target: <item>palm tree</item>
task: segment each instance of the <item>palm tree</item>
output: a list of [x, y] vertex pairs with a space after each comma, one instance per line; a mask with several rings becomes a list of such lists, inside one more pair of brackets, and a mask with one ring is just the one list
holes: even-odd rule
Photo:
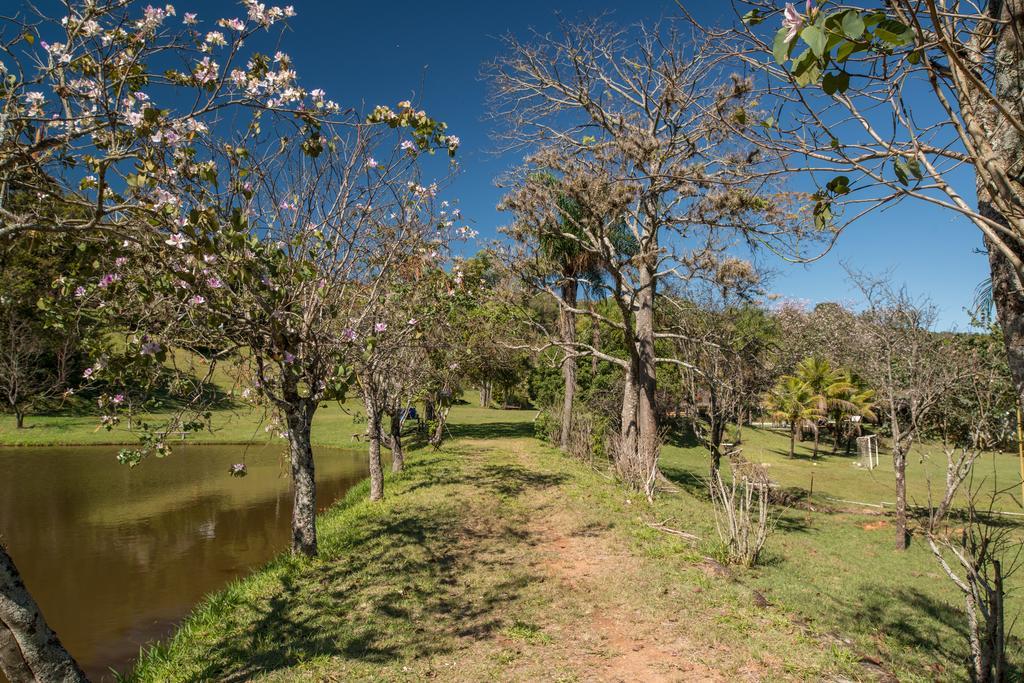
[[875, 395], [875, 391], [870, 389], [866, 389], [861, 391], [856, 391], [849, 398], [849, 403], [853, 410], [846, 413], [845, 417], [860, 417], [861, 421], [851, 421], [852, 426], [848, 435], [846, 443], [846, 452], [850, 453], [853, 437], [861, 435], [861, 427], [862, 420], [874, 422], [878, 419], [874, 411], [875, 403], [874, 399]]
[[[579, 285], [589, 284], [591, 291], [591, 310], [593, 310], [593, 291], [598, 289], [604, 277], [601, 255], [587, 245], [585, 221], [605, 222], [608, 218], [589, 215], [579, 200], [559, 188], [560, 179], [546, 170], [532, 174], [531, 179], [543, 185], [556, 188], [555, 202], [560, 220], [541, 227], [538, 238], [542, 254], [550, 264], [557, 278], [560, 290], [559, 335], [567, 349], [576, 343], [576, 313]], [[559, 446], [567, 448], [572, 425], [572, 413], [576, 389], [576, 358], [567, 353], [562, 363], [564, 389]], [[630, 242], [631, 235], [623, 221], [613, 219], [606, 224], [611, 227], [609, 236], [619, 254], [629, 254], [633, 246]], [[594, 318], [594, 333], [600, 323]]]
[[[807, 384], [815, 397], [820, 416], [831, 415], [835, 420], [835, 442], [838, 442], [839, 425], [843, 412], [850, 412], [853, 408], [848, 399], [855, 389], [848, 372], [840, 368], [834, 368], [828, 360], [815, 356], [804, 359], [797, 367], [795, 376]], [[815, 439], [812, 457], [817, 457], [819, 448], [819, 432], [816, 422], [814, 428]]]
[[798, 429], [806, 425], [812, 425], [817, 434], [817, 420], [821, 415], [819, 397], [804, 380], [794, 376], [783, 376], [766, 396], [764, 402], [765, 407], [771, 414], [773, 418], [787, 421], [790, 425], [790, 443], [789, 458], [795, 457], [795, 440]]

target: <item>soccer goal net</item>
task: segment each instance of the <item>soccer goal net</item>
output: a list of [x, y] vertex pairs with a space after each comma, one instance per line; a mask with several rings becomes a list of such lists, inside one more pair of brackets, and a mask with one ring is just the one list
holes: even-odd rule
[[860, 466], [872, 470], [879, 465], [879, 456], [877, 435], [869, 435], [856, 438], [857, 443]]

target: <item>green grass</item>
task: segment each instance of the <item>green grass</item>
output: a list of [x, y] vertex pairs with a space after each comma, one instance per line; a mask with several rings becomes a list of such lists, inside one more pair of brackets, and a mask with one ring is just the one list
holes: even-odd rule
[[[137, 438], [124, 420], [112, 430], [100, 429], [98, 416], [64, 414], [29, 416], [24, 429], [17, 429], [13, 416], [2, 414], [0, 418], [0, 446], [93, 445], [119, 445], [137, 443]], [[265, 430], [267, 422], [263, 413], [243, 405], [233, 409], [222, 409], [213, 411], [209, 430], [188, 435], [190, 443], [246, 443], [272, 440]], [[355, 423], [353, 418], [365, 415], [361, 403], [351, 400], [348, 404], [323, 403], [318, 410], [313, 425], [313, 441], [320, 445], [344, 448], [356, 445], [352, 435], [365, 433], [365, 422]], [[466, 394], [466, 401], [453, 406], [451, 417], [453, 433], [471, 436], [476, 425], [506, 423], [506, 435], [522, 436], [531, 434], [530, 422], [536, 411], [497, 411], [479, 407], [477, 393]], [[169, 414], [155, 413], [139, 417], [156, 425]]]
[[[416, 452], [405, 475], [389, 478], [385, 502], [370, 505], [363, 485], [320, 518], [321, 557], [311, 561], [285, 557], [206, 600], [170, 640], [144, 652], [131, 679], [139, 681], [229, 680], [487, 680], [588, 680], [603, 666], [629, 665], [635, 647], [611, 637], [590, 637], [588, 623], [611, 623], [652, 638], [686, 638], [675, 658], [734, 678], [753, 668], [773, 678], [819, 679], [824, 673], [853, 674], [859, 671], [854, 654], [804, 635], [782, 611], [754, 607], [744, 584], [709, 581], [692, 549], [677, 548], [668, 537], [641, 538], [636, 502], [609, 480], [526, 438], [477, 441], [463, 440], [441, 453]], [[613, 573], [601, 575], [581, 593], [553, 575], [541, 557], [546, 545], [561, 550], [578, 537], [604, 553], [637, 551], [611, 562]], [[565, 524], [563, 537], [547, 538], [557, 524], [539, 528], [553, 518]]]
[[[606, 475], [569, 460], [531, 438], [533, 411], [490, 411], [471, 403], [455, 406], [450, 420], [454, 441], [440, 453], [414, 451], [408, 473], [388, 480], [385, 503], [371, 506], [361, 485], [320, 519], [323, 556], [312, 562], [283, 557], [202, 603], [172, 639], [146, 652], [134, 676], [141, 681], [265, 678], [269, 680], [482, 678], [585, 680], [594, 676], [579, 668], [623, 661], [622, 647], [607, 639], [581, 640], [595, 614], [642, 606], [620, 619], [629, 624], [648, 618], [693, 641], [700, 664], [739, 677], [752, 666], [767, 679], [871, 678], [862, 660], [874, 662], [903, 681], [962, 680], [967, 652], [959, 596], [917, 536], [906, 553], [895, 552], [889, 509], [869, 507], [894, 500], [891, 460], [883, 451], [879, 468], [871, 472], [855, 466], [856, 458], [826, 452], [812, 461], [808, 444], [798, 444], [797, 458], [789, 459], [786, 434], [744, 428], [744, 456], [765, 466], [777, 485], [803, 489], [813, 510], [782, 509], [763, 564], [722, 577], [709, 570], [705, 557], [717, 555], [718, 543], [703, 483], [708, 457], [698, 445], [669, 445], [663, 451], [662, 468], [680, 491], [660, 495], [652, 506], [621, 488]], [[605, 576], [603, 587], [578, 594], [546, 576], [536, 561], [543, 520], [561, 520], [581, 538], [594, 537], [621, 553], [622, 577]], [[11, 421], [0, 421], [0, 443], [101, 443], [113, 440], [89, 418], [38, 417], [33, 429], [16, 432]], [[945, 458], [938, 448], [927, 444], [915, 450], [907, 472], [911, 501], [926, 503], [929, 481], [941, 482]], [[313, 433], [317, 444], [347, 446], [362, 426], [334, 405], [319, 413]], [[253, 415], [218, 413], [217, 430], [203, 440], [242, 441], [265, 437]], [[1018, 462], [1012, 454], [986, 454], [978, 473], [1006, 485], [1019, 481]], [[668, 526], [695, 533], [704, 540], [695, 545], [648, 527], [647, 521], [666, 521]], [[1009, 581], [1007, 616], [1012, 621], [1024, 608], [1018, 575]], [[1013, 663], [1024, 661], [1020, 640], [1013, 641]], [[754, 590], [768, 601], [767, 608], [754, 605]], [[1006, 517], [1018, 534], [1024, 519]], [[1003, 510], [1021, 512], [1016, 502], [1006, 502]]]

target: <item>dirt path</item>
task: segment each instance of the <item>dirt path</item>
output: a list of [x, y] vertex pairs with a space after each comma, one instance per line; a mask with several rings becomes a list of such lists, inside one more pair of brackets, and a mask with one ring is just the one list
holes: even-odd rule
[[[554, 670], [571, 671], [568, 679], [594, 681], [701, 681], [760, 680], [756, 670], [725, 676], [712, 666], [716, 654], [687, 636], [688, 626], [646, 589], [644, 560], [627, 550], [608, 526], [584, 520], [567, 499], [558, 485], [526, 488], [515, 499], [524, 525], [521, 532], [528, 541], [521, 558], [546, 587], [544, 597], [549, 601], [543, 613], [543, 633], [551, 639], [525, 655], [521, 664], [506, 671], [509, 680], [557, 680], [557, 675], [546, 676]], [[532, 472], [539, 469], [535, 457], [525, 450], [510, 448], [519, 464]]]

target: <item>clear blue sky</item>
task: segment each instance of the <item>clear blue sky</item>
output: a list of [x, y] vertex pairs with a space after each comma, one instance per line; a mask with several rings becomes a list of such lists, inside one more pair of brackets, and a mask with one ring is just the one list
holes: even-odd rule
[[[323, 87], [331, 97], [343, 105], [390, 103], [413, 97], [462, 139], [460, 158], [461, 173], [447, 194], [457, 198], [464, 213], [484, 239], [496, 237], [496, 228], [508, 220], [494, 208], [500, 196], [493, 179], [519, 161], [514, 156], [495, 156], [485, 98], [487, 86], [480, 78], [480, 64], [494, 57], [501, 48], [497, 37], [509, 32], [525, 37], [530, 30], [556, 31], [559, 14], [569, 19], [609, 12], [608, 19], [619, 23], [648, 22], [679, 13], [673, 0], [587, 0], [488, 2], [461, 1], [424, 3], [405, 0], [347, 2], [343, 0], [294, 0], [298, 14], [282, 46], [293, 58], [303, 82], [309, 87]], [[830, 255], [811, 266], [771, 263], [777, 273], [770, 288], [785, 297], [817, 301], [854, 301], [841, 262], [876, 274], [889, 270], [916, 295], [930, 297], [941, 310], [940, 327], [966, 327], [964, 308], [970, 305], [976, 285], [987, 276], [987, 260], [976, 251], [982, 244], [977, 230], [961, 217], [920, 203], [906, 203], [868, 218], [848, 229]], [[179, 0], [178, 12], [197, 10], [203, 19], [240, 15], [244, 12], [234, 3]], [[687, 6], [701, 18], [714, 20], [732, 12], [727, 3], [687, 1]]]

